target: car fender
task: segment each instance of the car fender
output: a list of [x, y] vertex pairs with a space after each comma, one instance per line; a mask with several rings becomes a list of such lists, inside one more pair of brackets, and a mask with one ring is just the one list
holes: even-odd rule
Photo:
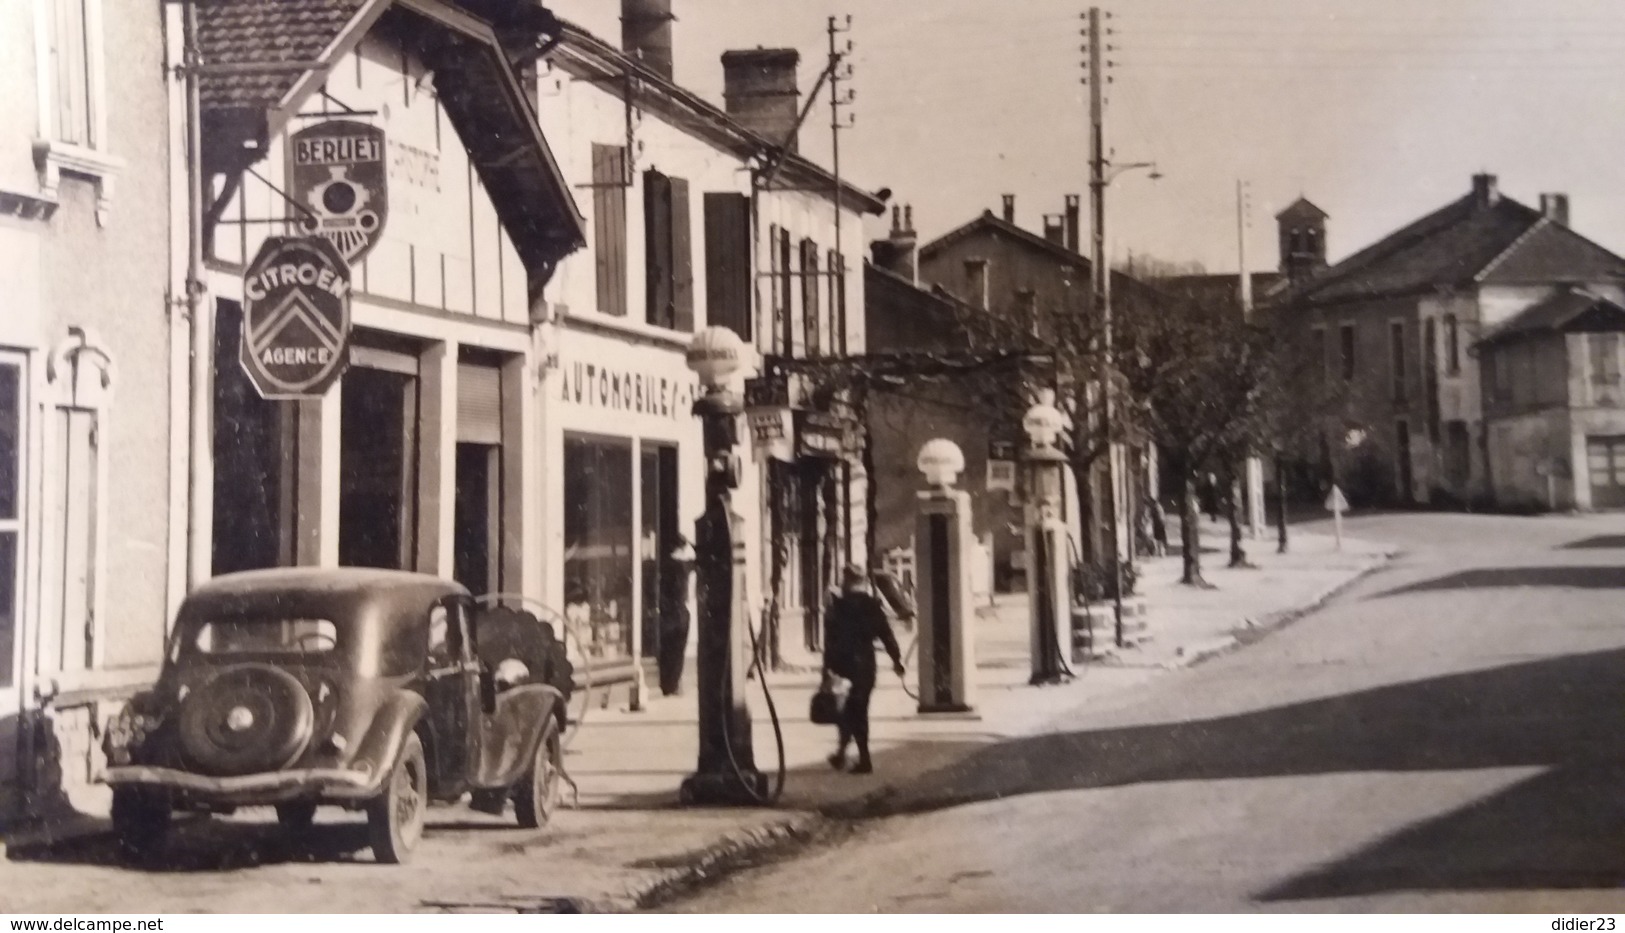
[[546, 723], [557, 718], [563, 703], [562, 694], [553, 686], [542, 684], [528, 684], [502, 691], [498, 695], [495, 711], [482, 716], [482, 738], [478, 768], [473, 776], [473, 785], [482, 788], [509, 787], [522, 777], [534, 759]]
[[372, 778], [366, 790], [376, 791], [393, 771], [407, 737], [412, 733], [426, 713], [427, 704], [423, 696], [407, 690], [397, 690], [380, 704], [362, 740], [350, 760], [352, 769], [364, 764], [370, 767]]

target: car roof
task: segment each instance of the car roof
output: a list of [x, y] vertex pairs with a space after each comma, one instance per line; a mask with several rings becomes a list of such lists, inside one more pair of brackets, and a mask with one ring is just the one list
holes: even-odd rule
[[314, 596], [356, 596], [386, 592], [413, 593], [429, 596], [467, 592], [460, 584], [428, 574], [386, 569], [343, 567], [285, 567], [231, 573], [212, 578], [195, 589], [188, 598], [237, 597], [298, 593]]

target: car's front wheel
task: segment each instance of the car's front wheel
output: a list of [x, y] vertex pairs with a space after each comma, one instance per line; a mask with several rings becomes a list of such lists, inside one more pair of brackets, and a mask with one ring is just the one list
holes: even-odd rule
[[415, 733], [407, 738], [395, 767], [379, 795], [367, 804], [367, 814], [370, 839], [375, 858], [379, 863], [398, 864], [406, 862], [422, 836], [428, 803], [427, 768], [421, 740]]
[[112, 793], [111, 818], [120, 847], [127, 855], [138, 858], [149, 858], [160, 854], [166, 845], [172, 825], [173, 813], [167, 794], [140, 787], [116, 787]]
[[560, 795], [563, 752], [559, 726], [556, 718], [549, 715], [538, 744], [533, 764], [521, 781], [515, 795], [516, 813], [520, 827], [535, 828], [546, 825], [557, 806]]

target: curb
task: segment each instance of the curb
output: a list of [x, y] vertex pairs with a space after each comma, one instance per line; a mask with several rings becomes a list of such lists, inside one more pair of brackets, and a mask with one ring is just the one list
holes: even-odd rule
[[685, 859], [685, 863], [631, 888], [604, 905], [607, 909], [622, 911], [651, 910], [726, 879], [737, 872], [812, 843], [826, 835], [837, 825], [836, 821], [818, 812], [798, 811], [783, 819], [753, 830], [730, 836], [700, 850]]
[[1292, 624], [1300, 619], [1321, 609], [1330, 601], [1367, 577], [1386, 567], [1401, 552], [1387, 551], [1374, 556], [1371, 562], [1343, 581], [1327, 588], [1303, 605], [1267, 614], [1258, 623], [1245, 618], [1246, 628], [1235, 630], [1246, 634], [1233, 634], [1224, 645], [1192, 654], [1185, 663], [1176, 665], [1176, 669], [1187, 669], [1233, 652]]

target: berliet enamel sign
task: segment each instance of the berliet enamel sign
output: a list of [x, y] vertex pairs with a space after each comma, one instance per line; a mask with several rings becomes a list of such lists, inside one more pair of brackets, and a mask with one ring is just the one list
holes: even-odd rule
[[329, 241], [320, 237], [269, 237], [249, 268], [244, 284], [244, 325], [239, 360], [260, 394], [267, 399], [293, 399], [321, 397], [347, 366], [349, 358], [350, 312], [350, 272], [348, 264]]
[[347, 262], [356, 263], [377, 243], [388, 215], [387, 176], [384, 132], [381, 128], [350, 120], [332, 120], [313, 125], [289, 136], [288, 181], [290, 194], [301, 210], [301, 225], [307, 233], [324, 237], [332, 242]]

